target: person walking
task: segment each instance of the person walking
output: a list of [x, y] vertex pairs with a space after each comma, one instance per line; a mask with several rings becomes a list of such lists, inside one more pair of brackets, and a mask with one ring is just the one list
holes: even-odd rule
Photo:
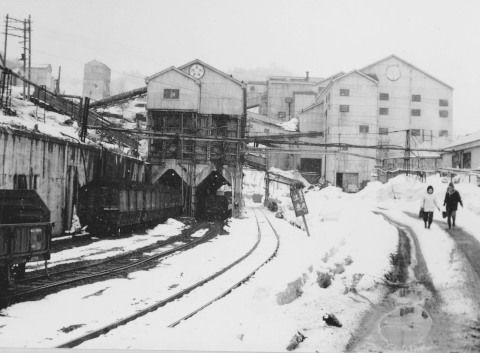
[[433, 220], [433, 213], [435, 208], [437, 208], [440, 212], [440, 207], [439, 207], [434, 194], [434, 189], [431, 185], [427, 187], [427, 192], [424, 196], [422, 200], [423, 215], [423, 219], [425, 224], [425, 228], [430, 228], [431, 224]]
[[458, 206], [459, 202], [463, 209], [463, 204], [459, 192], [455, 188], [453, 183], [449, 183], [445, 197], [444, 202], [444, 206], [446, 207], [448, 227], [450, 229], [455, 226], [456, 217], [456, 213]]

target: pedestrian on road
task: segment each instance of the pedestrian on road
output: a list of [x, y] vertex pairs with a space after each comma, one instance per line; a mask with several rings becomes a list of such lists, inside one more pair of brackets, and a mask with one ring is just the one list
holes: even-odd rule
[[456, 212], [458, 207], [458, 203], [460, 203], [463, 209], [463, 204], [459, 192], [455, 189], [454, 185], [451, 181], [448, 186], [444, 201], [444, 206], [446, 207], [448, 227], [450, 229], [455, 226], [456, 216]]
[[440, 212], [440, 207], [439, 207], [434, 194], [434, 189], [431, 185], [427, 187], [427, 192], [424, 196], [422, 201], [423, 215], [423, 219], [425, 224], [425, 228], [430, 228], [431, 224], [433, 220], [433, 213], [435, 208], [437, 208]]

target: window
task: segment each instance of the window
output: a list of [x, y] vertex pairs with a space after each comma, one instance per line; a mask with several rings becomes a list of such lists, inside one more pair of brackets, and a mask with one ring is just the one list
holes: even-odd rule
[[439, 99], [439, 106], [446, 107], [448, 107], [448, 100], [444, 99]]
[[389, 93], [380, 93], [379, 95], [379, 99], [384, 101], [388, 101], [389, 99]]
[[388, 135], [388, 128], [379, 128], [379, 135]]
[[419, 129], [412, 129], [411, 132], [411, 136], [420, 136], [421, 134], [421, 130]]
[[470, 169], [471, 167], [471, 152], [466, 152], [468, 153], [463, 153], [463, 168]]
[[255, 91], [255, 86], [250, 86], [250, 91], [253, 92]]
[[15, 174], [13, 180], [13, 189], [17, 190], [28, 189], [27, 180], [27, 179], [26, 175], [22, 174]]
[[386, 108], [383, 107], [379, 108], [379, 114], [382, 115], [388, 115], [389, 113], [389, 108]]
[[349, 112], [349, 105], [340, 105], [339, 107], [339, 111], [342, 112]]
[[268, 135], [270, 131], [269, 129], [265, 128], [264, 131], [264, 133]]
[[340, 89], [340, 96], [347, 96], [351, 95], [348, 93], [350, 93], [349, 89]]
[[413, 94], [415, 95], [412, 95], [412, 102], [421, 102], [421, 95], [417, 94]]
[[286, 112], [278, 112], [278, 118], [283, 119], [287, 118], [286, 117]]
[[164, 89], [164, 98], [167, 99], [179, 99], [179, 89]]
[[439, 132], [439, 136], [442, 137], [448, 137], [448, 130], [440, 130]]
[[448, 110], [440, 110], [439, 112], [439, 116], [443, 118], [447, 118], [448, 116]]
[[411, 115], [414, 116], [421, 116], [421, 110], [419, 109], [412, 109], [411, 111]]
[[369, 131], [369, 126], [367, 125], [360, 125], [359, 128], [359, 132], [362, 133], [368, 133]]

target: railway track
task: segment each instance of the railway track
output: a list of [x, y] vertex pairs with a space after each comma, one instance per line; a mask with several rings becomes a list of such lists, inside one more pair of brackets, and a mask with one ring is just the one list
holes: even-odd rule
[[[100, 278], [125, 274], [134, 269], [143, 268], [150, 266], [155, 266], [159, 259], [163, 259], [179, 251], [186, 250], [205, 242], [213, 238], [219, 234], [221, 230], [221, 225], [217, 223], [211, 224], [207, 232], [203, 237], [195, 238], [189, 236], [208, 225], [206, 223], [201, 223], [189, 229], [185, 233], [179, 236], [173, 237], [163, 242], [157, 243], [129, 252], [103, 260], [79, 266], [72, 265], [71, 267], [45, 275], [37, 276], [28, 278], [18, 283], [14, 292], [0, 297], [0, 302], [3, 306], [7, 306], [26, 298], [36, 298], [41, 297], [57, 289], [79, 284], [88, 283]], [[157, 253], [149, 255], [153, 251]]]
[[[259, 246], [262, 238], [262, 234], [261, 225], [255, 212], [255, 217], [257, 225], [257, 237], [256, 241], [251, 248], [235, 260], [216, 272], [200, 280], [184, 289], [145, 308], [131, 315], [116, 321], [99, 329], [94, 330], [58, 346], [55, 348], [72, 348], [88, 341], [96, 338], [142, 317], [168, 304], [178, 300], [188, 294], [214, 280], [241, 263], [251, 256]], [[262, 267], [274, 258], [278, 251], [280, 244], [280, 239], [278, 234], [266, 215], [262, 214], [267, 222], [268, 226], [272, 229], [275, 237], [275, 245], [273, 250], [258, 264], [249, 273], [238, 280], [234, 284], [224, 288], [220, 294], [209, 300], [199, 307], [171, 323], [168, 327], [174, 327], [178, 325], [183, 321], [189, 319], [215, 302], [226, 296], [238, 287], [251, 279], [257, 272]]]

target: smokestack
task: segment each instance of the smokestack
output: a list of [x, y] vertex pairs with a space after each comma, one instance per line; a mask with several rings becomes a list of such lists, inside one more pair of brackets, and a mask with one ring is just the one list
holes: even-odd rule
[[309, 81], [309, 71], [306, 71], [306, 75], [305, 80], [308, 81]]

